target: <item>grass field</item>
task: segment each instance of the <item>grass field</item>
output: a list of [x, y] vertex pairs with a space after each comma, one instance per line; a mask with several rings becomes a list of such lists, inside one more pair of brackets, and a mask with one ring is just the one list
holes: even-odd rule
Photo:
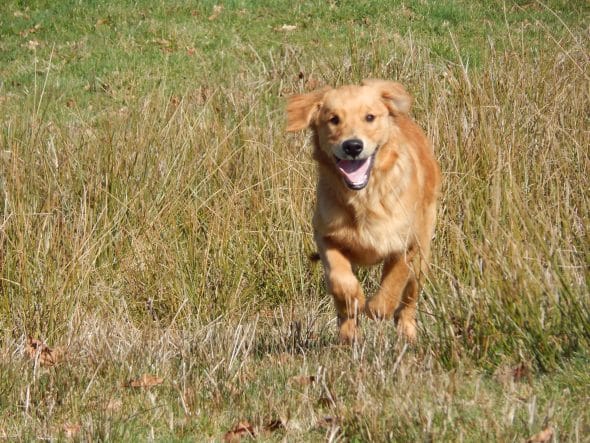
[[[590, 441], [590, 121], [589, 4], [584, 1], [256, 1], [200, 2], [166, 1], [6, 1], [0, 7], [0, 440], [55, 440], [262, 441], [523, 441], [545, 430], [531, 441]], [[314, 250], [310, 224], [314, 198], [315, 172], [306, 135], [285, 135], [284, 97], [297, 92], [358, 81], [369, 76], [400, 80], [415, 97], [413, 115], [432, 139], [444, 177], [431, 274], [419, 302], [419, 342], [411, 347], [397, 339], [393, 324], [362, 321], [363, 339], [352, 347], [337, 346], [335, 312], [323, 285], [321, 268], [307, 259]], [[378, 268], [358, 273], [368, 294], [378, 286]]]

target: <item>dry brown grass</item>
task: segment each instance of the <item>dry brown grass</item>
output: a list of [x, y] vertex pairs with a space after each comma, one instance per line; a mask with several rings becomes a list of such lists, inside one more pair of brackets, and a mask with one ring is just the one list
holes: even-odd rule
[[[398, 43], [395, 63], [383, 49], [370, 54], [353, 51], [355, 71], [333, 70], [334, 59], [315, 65], [317, 82], [335, 83], [369, 77], [395, 77], [417, 97], [414, 113], [434, 142], [444, 173], [443, 197], [434, 247], [433, 272], [419, 304], [420, 343], [411, 349], [397, 342], [392, 325], [363, 322], [364, 341], [351, 349], [333, 346], [335, 319], [318, 270], [306, 258], [313, 249], [309, 224], [315, 180], [304, 137], [284, 135], [281, 96], [299, 90], [298, 69], [311, 61], [295, 51], [276, 56], [270, 65], [172, 97], [157, 91], [130, 106], [54, 113], [40, 81], [37, 95], [7, 110], [2, 117], [0, 254], [0, 438], [54, 438], [73, 432], [82, 439], [219, 439], [241, 420], [248, 420], [262, 439], [312, 440], [521, 440], [552, 423], [560, 440], [582, 441], [590, 426], [587, 408], [589, 329], [588, 263], [589, 247], [590, 144], [587, 34], [574, 33], [538, 50], [525, 46], [515, 33], [508, 49], [492, 50], [484, 66], [472, 70], [459, 62], [442, 64], [414, 42]], [[49, 369], [26, 356], [28, 336], [68, 349], [66, 358]], [[128, 383], [144, 374], [158, 375], [165, 383], [146, 389], [131, 389]], [[364, 287], [375, 288], [376, 272], [362, 273]]]

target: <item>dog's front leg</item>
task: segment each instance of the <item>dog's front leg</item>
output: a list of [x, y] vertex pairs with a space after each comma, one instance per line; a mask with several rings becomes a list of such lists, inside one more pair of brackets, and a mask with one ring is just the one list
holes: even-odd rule
[[417, 294], [417, 285], [411, 263], [414, 254], [397, 254], [384, 261], [380, 290], [367, 303], [365, 311], [370, 318], [377, 319], [390, 319], [395, 313], [395, 319], [397, 323], [399, 332], [408, 339], [412, 341], [416, 339], [415, 310]]
[[315, 238], [317, 243], [324, 268], [326, 280], [328, 287], [329, 293], [333, 296], [338, 315], [339, 333], [339, 338], [342, 343], [351, 343], [357, 336], [357, 323], [359, 313], [363, 312], [365, 303], [365, 298], [361, 286], [353, 272], [351, 262], [347, 256], [334, 244], [329, 239], [323, 238]]

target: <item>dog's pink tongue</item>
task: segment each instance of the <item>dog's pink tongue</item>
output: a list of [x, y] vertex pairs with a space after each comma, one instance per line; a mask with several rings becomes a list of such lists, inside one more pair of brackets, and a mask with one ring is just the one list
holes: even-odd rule
[[345, 177], [347, 181], [353, 184], [358, 184], [363, 183], [366, 179], [369, 168], [371, 162], [370, 158], [362, 160], [340, 160], [337, 164], [337, 166], [340, 171]]

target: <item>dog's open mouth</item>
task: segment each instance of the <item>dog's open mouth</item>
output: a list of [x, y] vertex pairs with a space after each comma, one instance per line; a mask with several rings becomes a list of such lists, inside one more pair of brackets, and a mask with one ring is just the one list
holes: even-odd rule
[[345, 160], [336, 158], [336, 165], [338, 170], [342, 175], [347, 186], [354, 190], [360, 190], [367, 186], [374, 161], [375, 153], [372, 154], [372, 155], [364, 159], [354, 160]]

